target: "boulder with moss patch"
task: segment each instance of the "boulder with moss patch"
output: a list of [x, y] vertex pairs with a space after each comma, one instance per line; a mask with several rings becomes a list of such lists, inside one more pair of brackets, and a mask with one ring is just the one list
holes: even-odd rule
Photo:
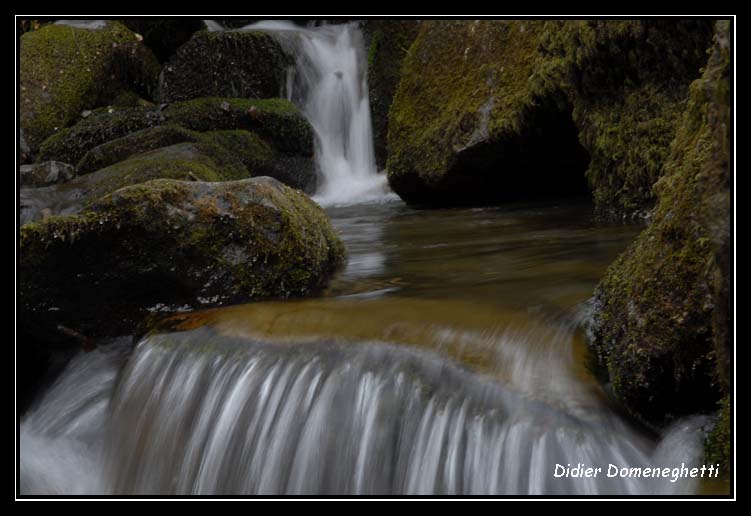
[[537, 196], [583, 190], [587, 156], [578, 143], [577, 131], [566, 111], [571, 107], [554, 72], [548, 68], [548, 61], [538, 50], [546, 25], [539, 21], [424, 21], [403, 63], [402, 76], [389, 113], [387, 176], [393, 189], [408, 202], [434, 204], [475, 203], [523, 197], [532, 192]]
[[76, 119], [83, 110], [107, 104], [123, 91], [133, 90], [146, 97], [155, 91], [160, 67], [155, 57], [139, 40], [134, 33], [118, 22], [108, 21], [95, 28], [78, 28], [70, 25], [50, 24], [22, 35], [20, 42], [20, 126], [33, 153], [44, 140]]
[[731, 274], [730, 231], [730, 120], [728, 22], [718, 22], [713, 51], [702, 77], [692, 83], [686, 112], [681, 118], [663, 176], [655, 186], [658, 198], [651, 225], [640, 234], [636, 241], [609, 269], [597, 289], [591, 348], [603, 374], [612, 384], [612, 392], [636, 416], [647, 422], [660, 424], [670, 415], [713, 410], [718, 400], [730, 387], [729, 368], [732, 328], [729, 306], [731, 295], [729, 280]]
[[19, 367], [25, 372], [25, 385], [34, 386], [44, 373], [50, 356], [57, 350], [76, 348], [95, 338], [111, 335], [132, 335], [145, 318], [168, 311], [214, 306], [263, 298], [283, 298], [309, 295], [321, 289], [344, 260], [345, 250], [322, 209], [303, 194], [267, 177], [218, 183], [157, 180], [119, 190], [91, 205], [87, 211], [71, 216], [51, 218], [21, 227], [19, 246], [19, 343]]
[[311, 127], [294, 105], [282, 99], [251, 100], [243, 99], [204, 98], [157, 107], [140, 107], [99, 109], [73, 126], [47, 139], [41, 147], [37, 160], [56, 160], [76, 164], [91, 150], [100, 145], [143, 129], [168, 124], [199, 132], [219, 130], [243, 130], [255, 132], [282, 153], [309, 157], [313, 156], [313, 133]]
[[252, 31], [231, 32], [227, 31], [216, 32], [200, 31], [178, 49], [177, 53], [163, 68], [160, 78], [160, 98], [164, 103], [206, 97], [265, 98], [280, 97], [283, 93], [287, 68], [293, 63], [272, 36], [267, 33]]

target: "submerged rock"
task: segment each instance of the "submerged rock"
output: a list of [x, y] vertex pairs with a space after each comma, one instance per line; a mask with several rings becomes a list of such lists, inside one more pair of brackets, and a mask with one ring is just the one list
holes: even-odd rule
[[220, 31], [216, 32], [200, 31], [178, 49], [176, 54], [163, 68], [160, 79], [160, 98], [163, 103], [205, 97], [262, 98], [279, 97], [283, 95], [287, 68], [293, 63], [272, 36], [266, 33], [254, 31], [232, 32]]
[[62, 131], [45, 141], [40, 150], [38, 160], [57, 160], [76, 164], [91, 150], [100, 145], [146, 128], [170, 124], [194, 131], [239, 130], [253, 131], [273, 145], [279, 151], [287, 154], [313, 156], [313, 132], [306, 120], [290, 102], [282, 99], [254, 100], [240, 99], [205, 98], [154, 107], [135, 107], [98, 109], [72, 127]]
[[75, 170], [73, 166], [69, 164], [55, 161], [49, 161], [30, 165], [22, 165], [20, 168], [20, 182], [21, 186], [45, 186], [58, 183], [63, 183], [72, 179], [75, 175]]
[[48, 24], [37, 30], [23, 34], [20, 41], [20, 125], [31, 151], [35, 152], [44, 139], [61, 130], [77, 118], [83, 110], [107, 104], [122, 91], [133, 90], [146, 96], [155, 91], [159, 72], [159, 65], [152, 53], [139, 41], [135, 34], [118, 22], [110, 21], [96, 21], [100, 26], [82, 28], [76, 25]]
[[662, 422], [670, 415], [714, 410], [723, 392], [728, 393], [732, 385], [729, 377], [732, 327], [730, 305], [731, 252], [730, 247], [730, 60], [727, 22], [718, 22], [713, 51], [702, 77], [691, 84], [687, 109], [680, 121], [663, 176], [654, 187], [659, 197], [651, 225], [640, 234], [636, 241], [609, 269], [597, 289], [591, 348], [597, 362], [612, 385], [613, 394], [635, 415], [648, 422]]
[[131, 334], [142, 319], [152, 313], [218, 305], [261, 298], [303, 296], [321, 289], [344, 258], [344, 249], [323, 211], [303, 194], [268, 177], [220, 183], [190, 182], [163, 179], [121, 189], [89, 206], [87, 211], [72, 216], [51, 218], [21, 227], [19, 262], [19, 305], [21, 334], [53, 343], [62, 338], [61, 327], [86, 337]]

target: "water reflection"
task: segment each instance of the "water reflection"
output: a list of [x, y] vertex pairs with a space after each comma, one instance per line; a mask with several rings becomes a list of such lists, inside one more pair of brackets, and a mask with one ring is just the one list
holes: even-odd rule
[[590, 296], [604, 270], [641, 229], [634, 225], [603, 226], [593, 223], [591, 205], [584, 203], [572, 205], [520, 205], [498, 208], [415, 210], [398, 201], [366, 206], [330, 209], [328, 213], [347, 246], [350, 258], [347, 267], [332, 283], [329, 294], [335, 296], [356, 293], [370, 293], [376, 296], [395, 295], [436, 299], [462, 299], [490, 304], [501, 309], [528, 310], [544, 309], [569, 310]]

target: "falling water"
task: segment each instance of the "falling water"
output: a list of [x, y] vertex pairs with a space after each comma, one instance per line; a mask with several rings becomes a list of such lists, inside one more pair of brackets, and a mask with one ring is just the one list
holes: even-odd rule
[[[379, 342], [345, 344], [328, 341], [291, 345], [220, 336], [208, 329], [151, 337], [140, 343], [115, 383], [118, 351], [81, 355], [38, 408], [22, 423], [21, 458], [21, 486], [24, 493], [208, 494], [677, 494], [694, 492], [694, 479], [594, 478], [554, 478], [553, 464], [615, 464], [621, 467], [671, 466], [698, 463], [702, 454], [697, 428], [701, 421], [687, 420], [674, 427], [656, 449], [606, 410], [574, 414], [504, 386], [489, 377], [473, 373], [437, 354]], [[522, 374], [528, 360], [515, 363]], [[518, 349], [534, 349], [522, 340]]]
[[289, 22], [267, 21], [250, 25], [238, 30], [261, 30], [271, 32], [295, 58], [295, 67], [288, 73], [287, 96], [300, 107], [313, 128], [316, 136], [316, 161], [321, 183], [314, 199], [322, 205], [342, 205], [376, 201], [391, 198], [384, 173], [378, 173], [375, 162], [368, 92], [366, 62], [362, 32], [356, 23], [342, 24], [303, 28]]

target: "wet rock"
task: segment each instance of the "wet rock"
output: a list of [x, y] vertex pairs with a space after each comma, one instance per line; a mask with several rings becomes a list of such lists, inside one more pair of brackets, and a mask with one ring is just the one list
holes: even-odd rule
[[65, 163], [54, 161], [50, 161], [29, 165], [22, 165], [20, 168], [20, 182], [21, 186], [45, 186], [57, 183], [63, 183], [72, 179], [75, 175], [75, 170], [73, 166]]
[[160, 79], [160, 99], [166, 103], [203, 97], [270, 98], [283, 96], [287, 69], [293, 62], [283, 51], [280, 46], [269, 34], [255, 31], [233, 32], [220, 32], [200, 31], [179, 48], [176, 54], [163, 68]]
[[730, 223], [730, 64], [727, 22], [718, 22], [716, 41], [702, 77], [691, 84], [687, 108], [680, 121], [663, 176], [655, 186], [658, 198], [650, 226], [641, 233], [634, 244], [610, 267], [597, 289], [591, 348], [605, 378], [611, 382], [614, 395], [638, 418], [658, 425], [673, 415], [715, 410], [718, 400], [731, 389], [730, 360], [732, 342], [731, 287], [732, 261]]
[[219, 305], [261, 298], [303, 296], [321, 289], [344, 259], [344, 248], [323, 211], [303, 194], [267, 177], [220, 183], [157, 180], [119, 190], [91, 205], [87, 211], [72, 216], [51, 218], [21, 227], [19, 260], [19, 324], [24, 335], [45, 337], [50, 344], [66, 339], [59, 336], [61, 326], [86, 337], [131, 334], [142, 319], [153, 313]]
[[152, 53], [138, 41], [135, 34], [116, 21], [97, 21], [94, 28], [88, 20], [86, 28], [64, 24], [48, 24], [37, 30], [22, 34], [20, 46], [20, 124], [27, 142], [32, 152], [36, 151], [44, 139], [61, 130], [76, 119], [83, 110], [107, 104], [123, 90], [133, 90], [147, 97], [156, 89], [159, 70], [159, 65]]

